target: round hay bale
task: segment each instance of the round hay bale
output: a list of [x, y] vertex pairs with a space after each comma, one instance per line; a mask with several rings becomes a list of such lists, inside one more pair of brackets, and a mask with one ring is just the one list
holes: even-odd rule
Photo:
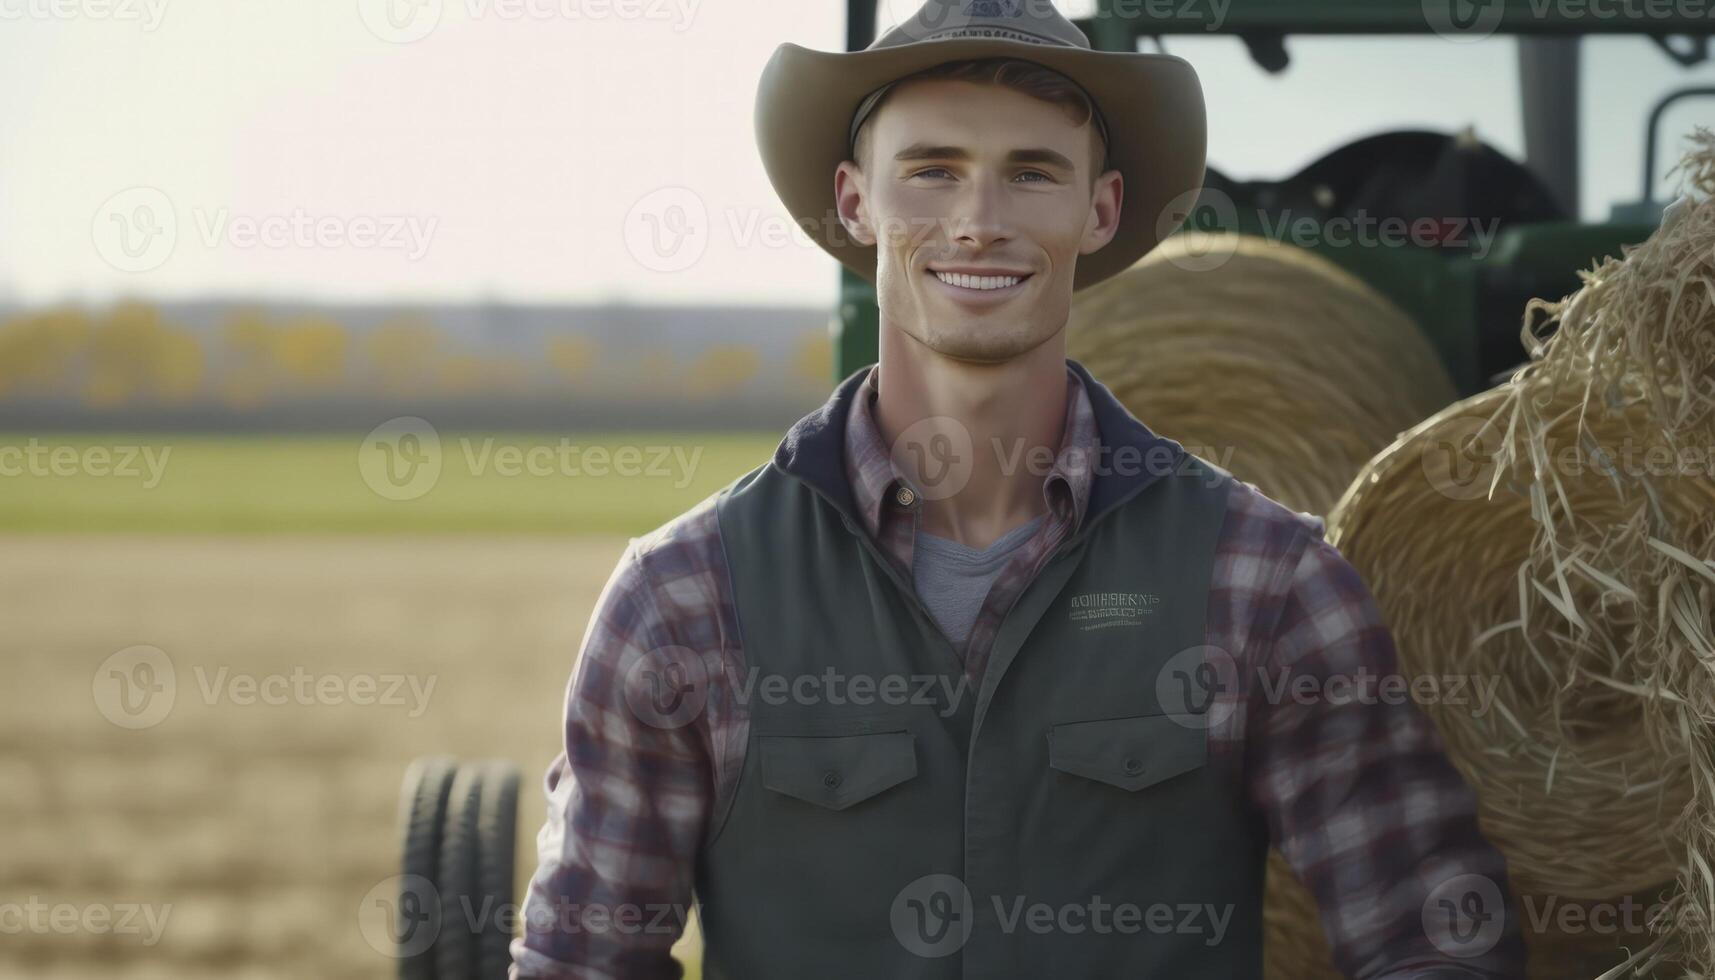
[[[1393, 634], [1406, 678], [1434, 678], [1449, 696], [1421, 699], [1446, 742], [1450, 759], [1477, 791], [1483, 833], [1504, 851], [1518, 892], [1590, 898], [1637, 892], [1674, 877], [1683, 854], [1666, 829], [1691, 799], [1691, 772], [1685, 756], [1665, 753], [1647, 737], [1644, 708], [1633, 683], [1651, 669], [1648, 618], [1613, 574], [1650, 549], [1633, 530], [1658, 512], [1676, 526], [1715, 524], [1715, 485], [1705, 478], [1662, 478], [1650, 495], [1621, 493], [1602, 468], [1649, 434], [1641, 401], [1623, 402], [1616, 414], [1584, 413], [1582, 390], [1535, 402], [1516, 387], [1502, 386], [1455, 404], [1413, 428], [1366, 466], [1330, 516], [1328, 538], [1365, 577]], [[1492, 686], [1492, 703], [1484, 705], [1478, 685]], [[1467, 697], [1450, 694], [1458, 678], [1465, 681]], [[1563, 529], [1551, 548], [1541, 539]]]
[[1365, 460], [1410, 426], [1451, 401], [1457, 393], [1431, 347], [1408, 316], [1361, 281], [1311, 252], [1254, 236], [1186, 232], [1173, 236], [1127, 271], [1075, 296], [1068, 332], [1068, 355], [1085, 364], [1144, 422], [1294, 509], [1324, 515]]
[[[1641, 405], [1649, 421], [1651, 446], [1677, 475], [1715, 479], [1715, 130], [1699, 126], [1690, 137], [1691, 148], [1675, 169], [1685, 173], [1687, 188], [1646, 241], [1581, 272], [1582, 288], [1562, 301], [1533, 300], [1528, 306], [1521, 334], [1533, 360], [1513, 376], [1513, 385], [1534, 393], [1516, 417], [1528, 427], [1541, 423], [1534, 406], [1544, 392], [1582, 388], [1595, 406]], [[1615, 529], [1614, 579], [1623, 604], [1636, 609], [1641, 638], [1619, 677], [1604, 662], [1602, 649], [1576, 648], [1571, 658], [1637, 697], [1651, 744], [1664, 756], [1685, 760], [1695, 797], [1668, 829], [1685, 854], [1672, 900], [1660, 918], [1655, 941], [1626, 966], [1642, 974], [1660, 963], [1680, 964], [1679, 974], [1692, 977], [1715, 976], [1715, 615], [1715, 541], [1707, 522], [1685, 521], [1657, 510], [1631, 525]], [[1657, 497], [1659, 476], [1648, 466], [1639, 474], [1624, 468], [1613, 477], [1618, 492]], [[1576, 538], [1557, 514], [1546, 511], [1544, 553], [1556, 553], [1555, 535]], [[1572, 605], [1571, 617], [1584, 615], [1584, 606]]]

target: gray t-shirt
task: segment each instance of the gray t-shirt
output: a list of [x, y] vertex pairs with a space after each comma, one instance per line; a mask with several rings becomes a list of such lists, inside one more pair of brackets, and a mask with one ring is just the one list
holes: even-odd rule
[[1043, 514], [1009, 531], [985, 549], [979, 550], [950, 539], [919, 531], [915, 538], [913, 561], [914, 586], [936, 623], [957, 649], [961, 651], [977, 616], [993, 584], [1017, 550], [1030, 540], [1048, 515]]

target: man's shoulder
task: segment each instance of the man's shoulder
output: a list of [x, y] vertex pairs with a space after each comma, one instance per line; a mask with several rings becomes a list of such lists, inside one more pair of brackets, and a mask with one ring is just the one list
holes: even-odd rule
[[1279, 593], [1287, 587], [1297, 566], [1307, 550], [1325, 545], [1326, 522], [1321, 516], [1298, 510], [1268, 495], [1254, 484], [1235, 478], [1230, 481], [1227, 515], [1218, 547], [1217, 575], [1229, 579], [1228, 584], [1260, 597]]
[[1301, 535], [1313, 539], [1322, 539], [1327, 531], [1325, 518], [1306, 511], [1298, 511], [1269, 495], [1256, 485], [1235, 477], [1231, 480], [1228, 499], [1228, 513], [1252, 536], [1290, 540]]
[[770, 461], [764, 461], [710, 493], [695, 504], [661, 524], [630, 539], [630, 551], [646, 573], [658, 572], [670, 578], [682, 577], [687, 571], [714, 566], [720, 554], [719, 505], [723, 497], [754, 479], [770, 465]]

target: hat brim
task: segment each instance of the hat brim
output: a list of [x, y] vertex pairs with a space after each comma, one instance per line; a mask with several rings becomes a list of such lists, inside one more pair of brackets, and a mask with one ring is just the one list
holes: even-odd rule
[[853, 52], [821, 52], [786, 43], [779, 46], [762, 72], [755, 107], [756, 138], [765, 172], [794, 220], [830, 254], [873, 284], [876, 278], [877, 248], [850, 241], [834, 210], [834, 172], [847, 157], [848, 126], [863, 97], [888, 82], [947, 61], [1011, 56], [1036, 63], [1066, 75], [1086, 90], [1100, 106], [1110, 130], [1109, 167], [1122, 173], [1124, 184], [1120, 226], [1114, 238], [1099, 250], [1078, 257], [1073, 289], [1083, 289], [1128, 268], [1178, 227], [1204, 180], [1207, 118], [1200, 82], [1188, 61], [1171, 55], [1105, 51], [969, 37]]

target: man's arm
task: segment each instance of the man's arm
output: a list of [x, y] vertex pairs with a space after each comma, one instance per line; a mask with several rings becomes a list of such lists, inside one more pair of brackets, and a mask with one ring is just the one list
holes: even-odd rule
[[1377, 680], [1400, 675], [1395, 644], [1366, 585], [1352, 565], [1318, 534], [1307, 530], [1267, 646], [1256, 660], [1262, 671], [1251, 693], [1247, 761], [1252, 798], [1267, 817], [1272, 841], [1315, 897], [1337, 968], [1355, 980], [1449, 977], [1523, 978], [1525, 957], [1516, 901], [1510, 890], [1504, 856], [1479, 833], [1475, 794], [1447, 758], [1441, 735], [1401, 678], [1382, 688]]
[[[562, 751], [546, 771], [547, 819], [537, 836], [539, 861], [522, 908], [523, 936], [513, 941], [511, 978], [550, 977], [583, 980], [676, 980], [683, 972], [668, 951], [682, 933], [692, 898], [693, 867], [710, 808], [712, 780], [706, 715], [699, 708], [708, 691], [673, 618], [665, 613], [632, 541], [596, 602], [568, 690]], [[700, 692], [686, 688], [690, 702], [672, 700], [673, 689], [688, 682], [705, 685]]]

